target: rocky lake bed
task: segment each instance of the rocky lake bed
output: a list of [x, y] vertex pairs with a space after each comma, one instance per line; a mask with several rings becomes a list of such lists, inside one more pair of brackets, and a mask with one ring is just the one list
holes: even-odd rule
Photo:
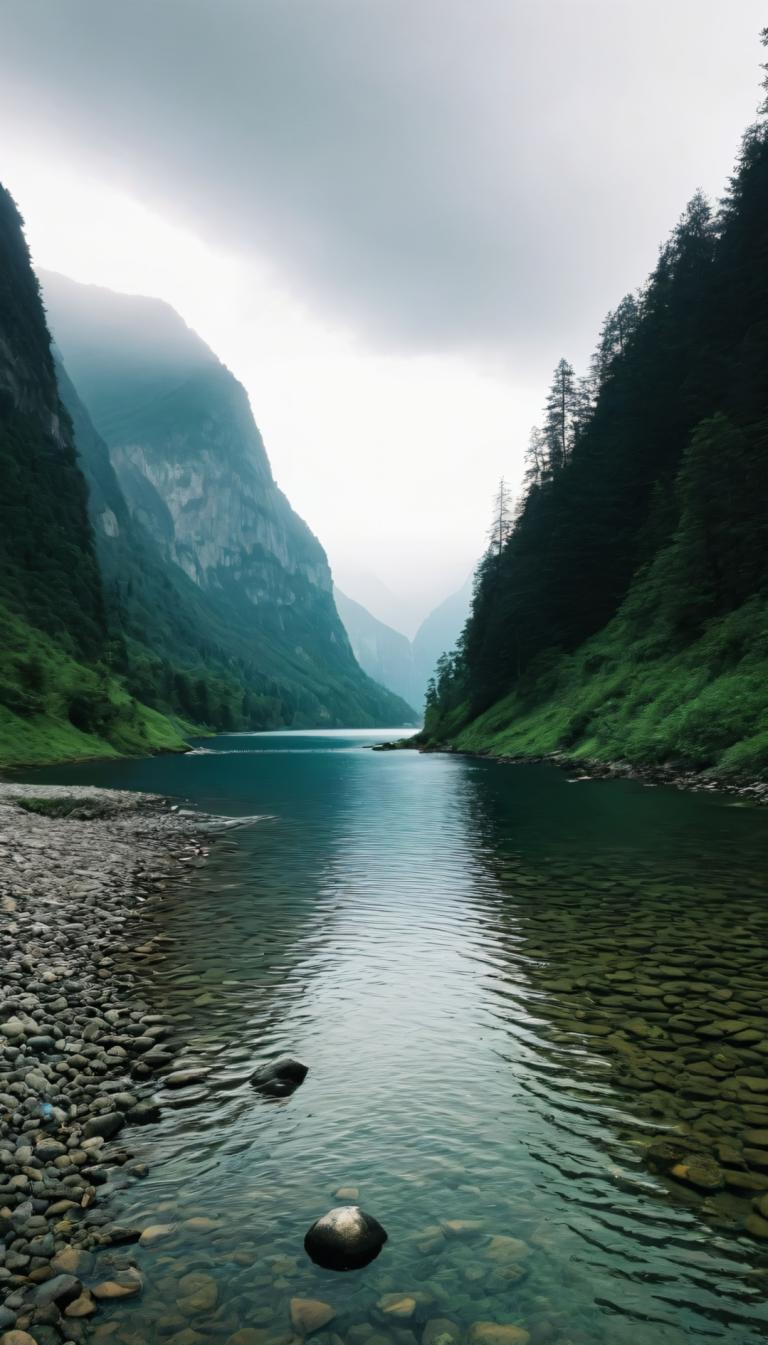
[[36, 787], [0, 784], [0, 939], [2, 950], [0, 1008], [0, 1326], [9, 1345], [50, 1345], [85, 1339], [88, 1321], [106, 1304], [139, 1294], [143, 1286], [128, 1249], [141, 1232], [114, 1225], [98, 1194], [115, 1169], [137, 1182], [147, 1173], [130, 1151], [138, 1129], [160, 1115], [153, 1096], [153, 1083], [161, 1072], [167, 1085], [183, 1085], [191, 1074], [165, 1022], [134, 994], [133, 975], [124, 965], [125, 955], [146, 956], [162, 944], [139, 948], [142, 904], [160, 900], [168, 880], [182, 881], [184, 870], [203, 862], [207, 850], [200, 819], [147, 795], [80, 788]]
[[[560, 1139], [548, 1150], [549, 1192], [539, 1171], [509, 1164], [496, 1150], [427, 1147], [427, 1157], [397, 1155], [390, 1206], [380, 1210], [382, 1181], [339, 1156], [327, 1131], [310, 1195], [292, 1128], [315, 1109], [323, 1051], [295, 1098], [254, 1100], [247, 1081], [259, 1057], [242, 1037], [240, 956], [262, 959], [251, 930], [221, 911], [213, 930], [209, 902], [240, 887], [241, 846], [225, 841], [227, 821], [145, 793], [12, 782], [0, 787], [0, 1345], [143, 1345], [296, 1345], [309, 1336], [322, 1345], [583, 1345], [636, 1340], [636, 1321], [615, 1320], [603, 1336], [547, 1200], [584, 1212], [594, 1203], [597, 1171], [609, 1236], [681, 1245], [681, 1232], [738, 1264], [738, 1293], [729, 1288], [720, 1321], [739, 1323], [739, 1312], [762, 1313], [768, 1298], [768, 921], [760, 872], [734, 872], [729, 849], [694, 870], [687, 847], [643, 860], [616, 847], [598, 855], [520, 854], [501, 844], [484, 860], [496, 935], [492, 1004], [525, 1038], [531, 1069], [496, 1072], [494, 1106], [510, 1104], [499, 1122], [513, 1132], [540, 1085]], [[379, 1259], [367, 1270], [339, 1276], [312, 1268], [302, 1248], [306, 1228], [296, 1210], [362, 1203], [391, 1233]], [[172, 1109], [176, 1127], [158, 1161], [188, 1138], [187, 1168], [153, 1182], [153, 1138]], [[217, 1165], [246, 1142], [260, 1146], [259, 1176], [215, 1187]], [[269, 990], [283, 978], [302, 1004], [305, 988], [281, 959], [258, 973]], [[467, 1125], [484, 1124], [479, 1095], [466, 1094]], [[268, 948], [274, 933], [267, 907], [257, 935]], [[586, 1115], [594, 1170], [578, 1136]], [[287, 1161], [271, 1160], [272, 1133], [286, 1148]], [[465, 771], [463, 764], [446, 761], [434, 769]], [[183, 946], [188, 903], [191, 946]], [[369, 1165], [371, 1139], [359, 1139]]]

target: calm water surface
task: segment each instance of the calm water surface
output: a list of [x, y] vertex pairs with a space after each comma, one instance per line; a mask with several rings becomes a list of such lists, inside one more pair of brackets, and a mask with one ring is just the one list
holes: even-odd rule
[[[717, 799], [612, 782], [570, 783], [555, 769], [506, 767], [454, 757], [364, 751], [376, 734], [326, 733], [219, 736], [193, 755], [42, 771], [36, 778], [158, 791], [232, 817], [263, 816], [215, 846], [208, 865], [148, 912], [148, 922], [176, 940], [165, 960], [137, 970], [147, 1004], [177, 1022], [180, 1042], [212, 1072], [190, 1095], [159, 1092], [165, 1113], [159, 1127], [130, 1137], [151, 1175], [116, 1191], [113, 1207], [122, 1219], [149, 1224], [205, 1216], [216, 1228], [183, 1228], [151, 1249], [129, 1248], [148, 1279], [142, 1301], [121, 1308], [114, 1340], [160, 1340], [190, 1326], [206, 1342], [248, 1326], [243, 1345], [286, 1338], [290, 1297], [321, 1298], [337, 1311], [327, 1330], [353, 1345], [414, 1345], [430, 1318], [448, 1318], [465, 1330], [478, 1320], [523, 1326], [535, 1345], [680, 1345], [693, 1341], [759, 1342], [768, 1338], [768, 1254], [713, 1204], [709, 1212], [646, 1171], [639, 1141], [667, 1125], [642, 1094], [622, 1088], [620, 1075], [559, 988], [594, 936], [602, 945], [609, 976], [621, 978], [622, 953], [661, 941], [671, 974], [689, 975], [691, 947], [703, 940], [711, 968], [738, 924], [751, 978], [764, 948], [768, 813]], [[350, 1185], [390, 1232], [381, 1257], [363, 1272], [339, 1276], [313, 1268], [301, 1250], [304, 1231]], [[306, 1083], [286, 1102], [260, 1101], [246, 1080], [257, 1062], [286, 1051], [311, 1066]], [[209, 1273], [219, 1289], [218, 1306], [186, 1322], [175, 1308], [180, 1274]], [[416, 1299], [412, 1316], [393, 1320], [376, 1303], [394, 1291]], [[479, 1221], [453, 1235], [446, 1223]], [[496, 1234], [526, 1242], [493, 1245]]]

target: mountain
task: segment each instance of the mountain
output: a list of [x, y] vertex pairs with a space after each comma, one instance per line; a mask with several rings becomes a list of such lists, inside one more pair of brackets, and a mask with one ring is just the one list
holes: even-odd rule
[[472, 576], [469, 576], [462, 588], [450, 595], [424, 619], [412, 642], [414, 673], [418, 690], [418, 704], [423, 705], [428, 683], [435, 673], [438, 660], [444, 653], [449, 653], [454, 649], [468, 617], [472, 596]]
[[[337, 610], [347, 633], [356, 659], [367, 674], [377, 682], [399, 695], [411, 705], [418, 706], [423, 702], [423, 693], [414, 674], [414, 663], [412, 645], [406, 637], [377, 619], [366, 608], [346, 596], [338, 587], [334, 585], [334, 596]], [[418, 718], [413, 711], [409, 723]]]
[[463, 648], [443, 669], [427, 712], [427, 739], [474, 750], [535, 755], [546, 752], [720, 771], [768, 772], [768, 263], [768, 122], [765, 117], [747, 133], [726, 197], [715, 213], [699, 194], [689, 204], [642, 291], [624, 299], [603, 326], [589, 375], [578, 381], [566, 360], [558, 364], [541, 428], [532, 437], [525, 495], [514, 522], [482, 561]]
[[368, 611], [377, 620], [409, 638], [416, 629], [423, 607], [417, 594], [399, 591], [395, 593], [372, 571], [360, 566], [359, 560], [345, 556], [334, 558], [334, 577], [340, 588]]
[[350, 640], [355, 655], [363, 669], [378, 682], [401, 695], [417, 708], [423, 706], [429, 680], [434, 675], [439, 657], [453, 649], [466, 621], [471, 602], [472, 580], [471, 575], [462, 588], [447, 598], [425, 618], [412, 641], [376, 618], [361, 604], [349, 598], [336, 586], [334, 592], [337, 608]]
[[[408, 706], [365, 676], [357, 664], [333, 602], [331, 575], [323, 548], [277, 487], [243, 387], [169, 306], [156, 299], [122, 295], [47, 273], [42, 276], [47, 313], [78, 400], [71, 405], [72, 415], [91, 424], [82, 430], [84, 466], [94, 486], [95, 516], [102, 563], [117, 605], [128, 611], [132, 636], [141, 636], [135, 591], [142, 578], [126, 561], [124, 544], [113, 544], [114, 519], [97, 505], [104, 482], [104, 453], [94, 448], [96, 439], [105, 443], [114, 481], [127, 506], [133, 535], [127, 547], [135, 555], [135, 538], [140, 537], [144, 556], [152, 555], [152, 579], [144, 585], [146, 599], [160, 588], [177, 608], [186, 633], [181, 639], [177, 629], [150, 630], [149, 646], [162, 656], [161, 682], [178, 684], [171, 663], [189, 664], [192, 645], [198, 666], [185, 675], [196, 683], [201, 663], [219, 681], [212, 698], [207, 686], [181, 685], [187, 713], [219, 727], [399, 724], [413, 718]], [[118, 519], [118, 538], [126, 533]]]
[[87, 487], [78, 462], [72, 423], [60, 398], [51, 346], [38, 286], [24, 238], [22, 220], [10, 195], [0, 186], [0, 762], [28, 761], [182, 746], [181, 735], [168, 720], [137, 702], [109, 669], [109, 630], [104, 593], [89, 519]]

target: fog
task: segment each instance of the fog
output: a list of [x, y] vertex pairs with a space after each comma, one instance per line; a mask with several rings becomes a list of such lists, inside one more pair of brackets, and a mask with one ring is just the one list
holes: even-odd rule
[[529, 425], [543, 400], [550, 371], [562, 353], [583, 366], [605, 311], [644, 279], [662, 241], [695, 188], [719, 194], [758, 99], [762, 5], [755, 0], [666, 0], [472, 0], [225, 0], [133, 0], [127, 7], [95, 0], [30, 0], [0, 5], [0, 173], [24, 212], [36, 262], [84, 280], [167, 299], [246, 384], [280, 484], [323, 541], [353, 598], [355, 566], [399, 596], [404, 627], [459, 583], [481, 548], [495, 480], [502, 471], [516, 480]]

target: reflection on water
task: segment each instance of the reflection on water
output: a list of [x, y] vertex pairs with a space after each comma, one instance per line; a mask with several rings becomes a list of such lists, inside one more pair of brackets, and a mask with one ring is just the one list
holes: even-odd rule
[[[231, 816], [269, 814], [269, 819], [224, 839], [197, 878], [147, 911], [151, 931], [171, 936], [162, 959], [139, 967], [142, 998], [177, 1024], [179, 1043], [211, 1071], [204, 1087], [159, 1094], [165, 1112], [159, 1127], [134, 1138], [151, 1174], [114, 1195], [121, 1221], [173, 1227], [152, 1245], [111, 1254], [137, 1260], [147, 1280], [144, 1294], [95, 1328], [95, 1338], [136, 1343], [163, 1338], [185, 1345], [234, 1337], [234, 1345], [265, 1345], [291, 1336], [290, 1299], [320, 1299], [335, 1311], [322, 1332], [355, 1345], [448, 1345], [479, 1322], [521, 1327], [536, 1345], [681, 1345], [697, 1339], [756, 1342], [768, 1336], [768, 1254], [742, 1228], [761, 1186], [702, 1194], [648, 1170], [642, 1156], [652, 1136], [696, 1132], [703, 1144], [725, 1143], [768, 1115], [768, 1037], [717, 1045], [735, 1053], [729, 1070], [701, 1075], [714, 1050], [703, 1032], [724, 1013], [750, 1024], [764, 1022], [766, 914], [762, 885], [768, 848], [768, 816], [718, 800], [610, 782], [574, 784], [545, 768], [513, 768], [449, 757], [362, 751], [363, 735], [282, 735], [216, 738], [195, 756], [47, 771], [41, 776], [170, 792]], [[350, 1188], [390, 1232], [382, 1257], [361, 1273], [339, 1276], [310, 1265], [301, 1248], [304, 1232]], [[306, 1082], [287, 1102], [261, 1099], [247, 1082], [256, 1062], [287, 1051], [311, 1066]], [[474, 1345], [523, 1345], [525, 1335], [474, 1328]], [[694, 1080], [691, 1097], [677, 1091], [679, 1071]]]

